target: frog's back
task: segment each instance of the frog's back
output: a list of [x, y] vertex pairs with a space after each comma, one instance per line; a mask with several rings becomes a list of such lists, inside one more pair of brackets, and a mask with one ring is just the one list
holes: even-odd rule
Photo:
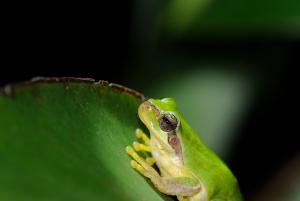
[[221, 159], [215, 154], [204, 144], [203, 144], [199, 138], [183, 119], [181, 123], [182, 129], [186, 132], [181, 132], [181, 138], [183, 142], [182, 145], [194, 145], [189, 147], [183, 147], [183, 154], [184, 162], [190, 169], [201, 181], [205, 187], [207, 197], [209, 201], [241, 201], [242, 199], [236, 178], [234, 176], [227, 166], [223, 163]]

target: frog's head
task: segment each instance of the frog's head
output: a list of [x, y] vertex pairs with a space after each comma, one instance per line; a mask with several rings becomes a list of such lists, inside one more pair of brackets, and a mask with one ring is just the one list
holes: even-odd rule
[[138, 110], [139, 117], [146, 126], [150, 132], [153, 137], [159, 141], [161, 145], [171, 148], [177, 152], [180, 147], [179, 137], [177, 136], [180, 123], [179, 115], [176, 109], [176, 105], [175, 101], [171, 98], [165, 98], [163, 99], [150, 99], [141, 104]]

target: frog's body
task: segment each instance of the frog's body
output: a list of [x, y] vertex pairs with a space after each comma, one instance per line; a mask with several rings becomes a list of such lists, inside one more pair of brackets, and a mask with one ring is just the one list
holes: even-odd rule
[[[242, 199], [236, 179], [226, 165], [205, 145], [201, 141], [176, 110], [176, 105], [173, 99], [167, 98], [168, 99], [157, 100], [151, 99], [143, 103], [139, 108], [139, 116], [150, 132], [150, 140], [141, 130], [137, 130], [137, 137], [143, 139], [146, 144], [134, 143], [134, 149], [128, 145], [127, 152], [134, 159], [131, 163], [132, 167], [136, 169], [142, 174], [150, 179], [160, 192], [171, 195], [177, 196], [180, 201], [241, 201]], [[153, 158], [148, 158], [145, 160], [138, 155], [135, 151], [146, 151], [151, 152]], [[160, 171], [160, 175], [152, 166], [155, 162]]]

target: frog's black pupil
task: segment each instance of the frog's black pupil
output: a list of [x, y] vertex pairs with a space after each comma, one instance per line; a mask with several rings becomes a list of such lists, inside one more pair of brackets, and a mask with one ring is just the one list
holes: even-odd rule
[[159, 119], [159, 125], [162, 130], [166, 132], [169, 132], [175, 130], [177, 127], [177, 119], [174, 115], [170, 114], [163, 114]]
[[163, 117], [163, 120], [166, 124], [171, 125], [170, 121], [165, 117]]

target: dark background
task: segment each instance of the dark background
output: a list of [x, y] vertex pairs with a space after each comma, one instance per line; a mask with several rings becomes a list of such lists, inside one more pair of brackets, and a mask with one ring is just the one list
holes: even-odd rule
[[158, 77], [162, 74], [171, 74], [182, 67], [175, 67], [156, 65], [153, 60], [157, 61], [160, 55], [169, 55], [195, 58], [199, 55], [203, 58], [212, 59], [234, 60], [244, 64], [244, 67], [224, 67], [225, 70], [242, 71], [253, 75], [257, 81], [256, 94], [244, 118], [236, 131], [237, 139], [231, 155], [227, 161], [239, 180], [242, 191], [248, 200], [269, 194], [275, 194], [282, 190], [275, 185], [279, 177], [288, 183], [293, 179], [295, 172], [282, 173], [291, 166], [299, 170], [299, 142], [298, 115], [296, 111], [299, 101], [297, 97], [299, 90], [298, 82], [299, 76], [296, 70], [300, 63], [300, 42], [299, 37], [287, 37], [282, 30], [260, 32], [259, 27], [251, 34], [247, 31], [240, 32], [232, 31], [225, 34], [204, 32], [195, 38], [195, 34], [187, 34], [181, 37], [173, 37], [164, 32], [158, 35], [154, 48], [149, 41], [140, 38], [147, 37], [140, 29], [152, 23], [147, 17], [137, 20], [136, 1], [121, 1], [119, 2], [102, 2], [98, 5], [63, 5], [59, 4], [45, 5], [13, 6], [5, 16], [2, 31], [2, 57], [1, 62], [0, 85], [28, 80], [36, 76], [64, 76], [87, 77], [104, 80], [121, 84], [143, 91], [143, 85], [151, 85], [152, 77]]
[[4, 61], [2, 61], [1, 85], [11, 82], [27, 80], [34, 76], [66, 76], [91, 77], [117, 81], [122, 80], [122, 75], [125, 67], [129, 61], [129, 54], [130, 47], [129, 40], [131, 12], [131, 4], [127, 2], [119, 2], [117, 7], [111, 3], [105, 3], [101, 6], [97, 5], [77, 5], [55, 4], [35, 6], [33, 7], [26, 5], [25, 9], [21, 6], [14, 10], [7, 18], [6, 25], [3, 30], [5, 35], [4, 41]]

